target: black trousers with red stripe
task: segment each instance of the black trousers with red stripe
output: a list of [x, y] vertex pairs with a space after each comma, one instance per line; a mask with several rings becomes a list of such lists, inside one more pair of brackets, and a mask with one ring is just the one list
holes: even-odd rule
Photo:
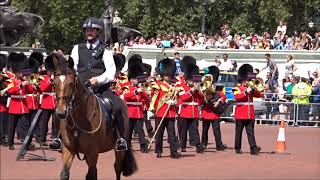
[[201, 141], [204, 146], [207, 146], [208, 142], [208, 133], [210, 126], [211, 123], [213, 131], [213, 132], [216, 144], [216, 147], [223, 145], [221, 138], [220, 124], [220, 120], [203, 120], [202, 123], [203, 128], [202, 131], [202, 136]]
[[8, 133], [7, 132], [8, 127], [7, 129], [8, 124], [7, 126], [8, 122], [8, 113], [6, 112], [0, 112], [0, 140], [4, 140]]
[[236, 124], [235, 131], [235, 148], [236, 150], [240, 150], [241, 149], [242, 139], [242, 135], [243, 129], [245, 126], [246, 130], [247, 136], [250, 147], [250, 149], [253, 149], [257, 147], [255, 138], [254, 129], [255, 120], [237, 120], [236, 118], [235, 123]]
[[21, 124], [21, 136], [24, 137], [27, 135], [28, 130], [30, 126], [30, 122], [28, 118], [28, 114], [9, 114], [8, 127], [8, 145], [12, 146], [13, 144], [14, 146], [14, 135], [19, 121]]

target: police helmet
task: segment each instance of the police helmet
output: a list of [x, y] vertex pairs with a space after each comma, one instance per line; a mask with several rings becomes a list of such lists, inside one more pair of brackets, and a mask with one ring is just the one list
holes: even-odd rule
[[83, 29], [88, 28], [96, 28], [100, 30], [102, 30], [103, 26], [103, 24], [101, 20], [97, 18], [93, 17], [89, 17], [91, 18], [87, 18], [83, 24]]

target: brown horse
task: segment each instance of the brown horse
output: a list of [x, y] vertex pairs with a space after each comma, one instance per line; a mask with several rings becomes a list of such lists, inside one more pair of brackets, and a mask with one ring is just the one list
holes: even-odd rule
[[[117, 136], [113, 122], [111, 127], [107, 126], [105, 112], [103, 112], [101, 105], [97, 98], [97, 96], [82, 83], [77, 76], [73, 68], [73, 62], [72, 58], [67, 59], [62, 55], [58, 53], [51, 53], [46, 60], [46, 68], [54, 73], [54, 85], [57, 98], [56, 113], [60, 120], [60, 130], [63, 143], [62, 155], [63, 157], [63, 167], [60, 178], [64, 180], [69, 179], [70, 170], [75, 154], [80, 160], [79, 153], [84, 154], [84, 158], [88, 166], [88, 171], [85, 179], [92, 180], [97, 179], [97, 170], [96, 166], [98, 158], [98, 154], [109, 151], [114, 149], [116, 160], [114, 164], [116, 175], [116, 179], [119, 180], [121, 176], [121, 172], [125, 176], [130, 176], [138, 169], [130, 146], [126, 151], [115, 151], [115, 145]], [[129, 138], [129, 120], [127, 114], [127, 108], [123, 101], [119, 97], [119, 101], [123, 116], [113, 121], [119, 121], [122, 127], [120, 132], [123, 138], [127, 141]]]

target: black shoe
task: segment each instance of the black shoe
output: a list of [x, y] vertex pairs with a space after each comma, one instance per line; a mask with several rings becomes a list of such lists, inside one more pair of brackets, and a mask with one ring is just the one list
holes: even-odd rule
[[177, 152], [173, 152], [175, 153], [170, 154], [170, 158], [177, 159], [179, 159], [181, 156], [181, 154]]
[[242, 154], [242, 153], [241, 149], [235, 149], [236, 154]]
[[162, 153], [157, 153], [157, 157], [156, 155], [157, 158], [162, 158]]
[[223, 151], [228, 147], [224, 144], [221, 145], [216, 148], [217, 151]]
[[3, 139], [0, 141], [0, 145], [5, 146], [7, 146], [8, 145], [5, 139]]
[[254, 148], [250, 151], [251, 156], [252, 155], [258, 155], [261, 150], [261, 148], [262, 147], [258, 146]]
[[197, 153], [201, 153], [205, 150], [204, 149], [201, 145], [200, 147], [197, 147], [196, 150]]
[[141, 146], [140, 149], [142, 153], [148, 153], [149, 151], [148, 147], [146, 146]]
[[9, 150], [14, 150], [15, 149], [13, 145], [9, 145]]

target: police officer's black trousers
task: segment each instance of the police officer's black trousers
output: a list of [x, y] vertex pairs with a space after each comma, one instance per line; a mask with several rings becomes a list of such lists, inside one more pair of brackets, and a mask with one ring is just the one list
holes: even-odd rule
[[0, 112], [0, 141], [4, 141], [6, 134], [7, 136], [8, 118], [8, 113], [6, 112]]
[[198, 124], [197, 119], [185, 118], [181, 118], [181, 138], [180, 140], [181, 144], [181, 148], [186, 148], [187, 136], [187, 132], [189, 129], [189, 136], [193, 138], [193, 142], [196, 147], [199, 148], [201, 147], [199, 131], [198, 130]]
[[210, 127], [210, 123], [212, 126], [213, 132], [216, 144], [216, 147], [223, 145], [221, 138], [220, 124], [220, 120], [203, 120], [202, 123], [202, 128], [203, 126], [202, 133], [202, 137], [201, 141], [203, 145], [207, 146], [208, 142], [208, 132]]
[[102, 92], [103, 97], [107, 97], [112, 103], [112, 107], [113, 115], [115, 118], [115, 124], [118, 128], [120, 132], [120, 134], [123, 134], [123, 128], [120, 128], [124, 126], [123, 123], [122, 116], [122, 112], [119, 101], [122, 101], [121, 98], [120, 98], [113, 93], [110, 89], [107, 89]]
[[8, 145], [12, 146], [13, 144], [14, 146], [14, 139], [15, 131], [17, 127], [19, 120], [21, 124], [21, 135], [25, 137], [27, 133], [30, 126], [30, 121], [28, 119], [27, 114], [9, 114], [8, 127]]
[[129, 147], [131, 146], [132, 135], [134, 128], [138, 134], [139, 142], [140, 144], [140, 148], [145, 148], [147, 145], [147, 141], [146, 141], [144, 132], [143, 127], [143, 123], [144, 119], [143, 118], [139, 119], [131, 118], [129, 120], [129, 133], [130, 131], [129, 141], [127, 142]]
[[[177, 152], [178, 147], [178, 143], [176, 138], [175, 135], [175, 118], [164, 118], [162, 123], [156, 135], [155, 146], [155, 153], [162, 153], [163, 151], [163, 137], [165, 128], [167, 129], [168, 139], [170, 147], [170, 153], [172, 154], [176, 152]], [[155, 119], [156, 123], [156, 127], [158, 127], [160, 123], [161, 119], [162, 118], [157, 118]]]
[[246, 132], [247, 134], [248, 140], [250, 147], [251, 150], [257, 147], [255, 138], [254, 129], [255, 120], [235, 120], [236, 125], [235, 130], [235, 148], [236, 150], [240, 150], [241, 149], [242, 139], [242, 132], [244, 127], [246, 128]]

